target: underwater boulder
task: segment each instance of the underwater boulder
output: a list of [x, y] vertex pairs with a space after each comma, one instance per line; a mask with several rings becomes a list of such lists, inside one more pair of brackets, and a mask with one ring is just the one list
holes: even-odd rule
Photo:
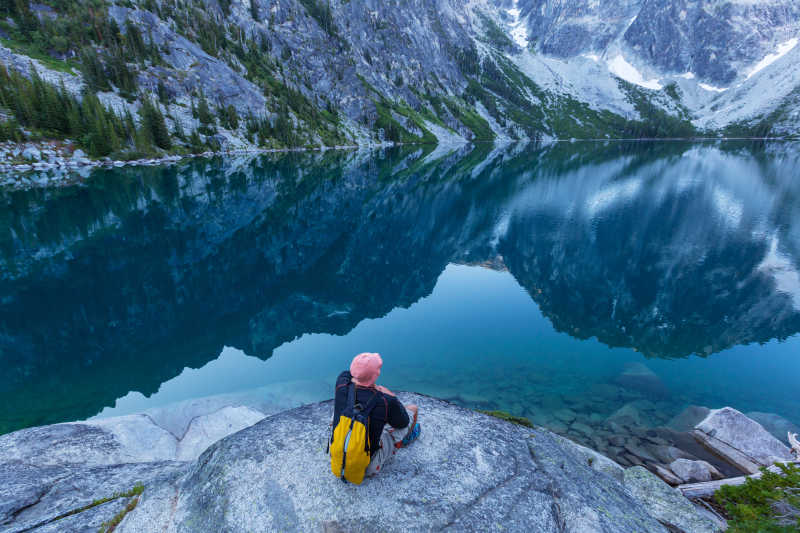
[[670, 394], [667, 388], [658, 376], [648, 367], [642, 363], [637, 362], [627, 364], [623, 371], [614, 380], [617, 384], [628, 389], [635, 390], [651, 397], [664, 397]]

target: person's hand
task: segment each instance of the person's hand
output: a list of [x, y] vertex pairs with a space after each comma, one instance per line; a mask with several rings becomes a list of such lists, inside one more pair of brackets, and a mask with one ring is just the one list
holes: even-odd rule
[[376, 389], [381, 392], [388, 395], [393, 396], [395, 396], [395, 394], [391, 391], [385, 387], [380, 385], [376, 385]]
[[408, 411], [412, 412], [413, 415], [416, 415], [418, 411], [418, 406], [415, 404], [407, 404], [409, 405], [405, 405], [405, 407]]

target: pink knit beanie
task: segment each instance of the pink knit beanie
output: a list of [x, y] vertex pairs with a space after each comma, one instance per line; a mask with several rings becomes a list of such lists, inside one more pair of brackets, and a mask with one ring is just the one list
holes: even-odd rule
[[355, 383], [360, 386], [369, 387], [373, 386], [380, 374], [382, 363], [382, 359], [379, 353], [362, 353], [354, 357], [350, 367], [350, 372]]

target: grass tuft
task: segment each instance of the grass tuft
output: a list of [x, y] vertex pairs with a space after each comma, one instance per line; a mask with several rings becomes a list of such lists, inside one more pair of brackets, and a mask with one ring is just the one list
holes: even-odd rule
[[94, 500], [91, 503], [79, 508], [71, 510], [56, 517], [49, 522], [54, 522], [85, 511], [98, 506], [120, 498], [128, 498], [135, 497], [138, 501], [138, 497], [144, 492], [144, 487], [141, 483], [137, 483], [131, 490], [119, 493], [115, 493], [110, 496]]
[[534, 429], [534, 425], [528, 418], [511, 415], [510, 413], [504, 411], [498, 410], [478, 410], [478, 412], [503, 420]]
[[134, 510], [138, 504], [139, 500], [139, 496], [137, 495], [132, 498], [125, 507], [119, 512], [109, 521], [102, 524], [99, 533], [112, 533], [119, 524], [120, 524], [127, 514]]

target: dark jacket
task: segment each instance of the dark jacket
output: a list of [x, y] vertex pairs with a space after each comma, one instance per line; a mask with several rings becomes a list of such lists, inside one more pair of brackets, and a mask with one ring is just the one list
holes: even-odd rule
[[[381, 434], [386, 423], [397, 429], [408, 427], [410, 421], [406, 409], [395, 396], [384, 394], [373, 387], [368, 388], [356, 386], [356, 401], [362, 405], [366, 405], [373, 396], [377, 395], [376, 404], [369, 417], [370, 456], [374, 455], [380, 447]], [[334, 415], [333, 420], [334, 426], [338, 423], [340, 415], [346, 406], [351, 375], [349, 371], [344, 371], [337, 377], [334, 402]]]

